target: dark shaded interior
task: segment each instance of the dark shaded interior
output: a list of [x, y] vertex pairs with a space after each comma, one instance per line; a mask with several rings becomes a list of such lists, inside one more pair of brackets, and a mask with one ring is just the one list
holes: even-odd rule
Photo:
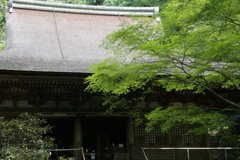
[[[83, 146], [85, 154], [87, 159], [90, 159], [91, 153], [95, 153], [96, 159], [99, 160], [109, 160], [113, 159], [113, 153], [122, 153], [126, 152], [126, 126], [127, 118], [121, 117], [82, 117], [81, 120], [82, 130], [82, 134]], [[68, 118], [48, 118], [47, 120], [49, 125], [53, 126], [52, 132], [48, 135], [55, 139], [55, 148], [61, 149], [63, 148], [68, 149], [73, 148], [74, 134], [74, 118]], [[53, 155], [51, 159], [56, 159], [53, 157], [66, 156], [73, 156], [73, 153], [69, 152], [53, 152]]]
[[112, 157], [112, 153], [126, 152], [126, 118], [112, 117], [86, 117], [82, 119], [83, 129], [83, 146], [85, 149], [86, 155], [89, 155], [86, 153], [95, 152], [96, 154], [96, 159], [100, 160], [111, 159]]
[[73, 148], [73, 144], [74, 138], [73, 134], [74, 132], [74, 118], [48, 118], [47, 121], [49, 125], [53, 126], [52, 132], [51, 132], [50, 136], [51, 136], [55, 139], [54, 143], [55, 141], [56, 148]]

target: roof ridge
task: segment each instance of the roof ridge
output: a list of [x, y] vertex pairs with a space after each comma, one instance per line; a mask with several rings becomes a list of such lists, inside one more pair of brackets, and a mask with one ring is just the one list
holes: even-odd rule
[[78, 13], [92, 14], [111, 15], [115, 15], [136, 16], [153, 16], [157, 15], [159, 11], [159, 7], [127, 7], [107, 6], [102, 6], [86, 5], [72, 4], [68, 4], [56, 2], [37, 1], [35, 0], [11, 0], [10, 3], [10, 8], [19, 8], [23, 9], [40, 10], [57, 12]]

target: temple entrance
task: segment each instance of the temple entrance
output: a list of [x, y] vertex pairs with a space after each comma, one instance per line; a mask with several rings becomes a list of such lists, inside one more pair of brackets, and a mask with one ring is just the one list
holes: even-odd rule
[[[73, 144], [74, 138], [73, 140], [74, 122], [74, 118], [72, 117], [59, 117], [57, 118], [48, 118], [47, 120], [48, 124], [52, 126], [53, 128], [51, 133], [49, 133], [49, 136], [54, 138], [54, 149], [70, 149], [74, 147]], [[75, 155], [71, 152], [52, 152], [51, 158], [49, 159], [53, 160], [57, 160], [60, 156], [68, 157], [72, 157]]]
[[91, 159], [91, 153], [95, 153], [96, 157], [94, 158], [97, 160], [112, 160], [113, 158], [113, 153], [121, 153], [126, 152], [126, 126], [127, 118], [119, 117], [86, 117], [82, 119], [83, 142], [83, 146], [87, 155], [88, 159]]
[[48, 118], [47, 121], [49, 125], [53, 126], [53, 128], [50, 136], [54, 137], [55, 141], [55, 145], [61, 145], [63, 146], [58, 146], [58, 148], [73, 148], [73, 140], [74, 122], [74, 118], [69, 118], [63, 117], [65, 118]]

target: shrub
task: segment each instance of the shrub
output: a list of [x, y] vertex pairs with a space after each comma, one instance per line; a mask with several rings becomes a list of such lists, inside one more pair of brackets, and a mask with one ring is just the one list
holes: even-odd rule
[[47, 132], [51, 130], [51, 126], [46, 125], [46, 120], [42, 118], [41, 114], [36, 114], [32, 115], [27, 113], [23, 113], [16, 118], [10, 120], [0, 117], [0, 129], [1, 127], [0, 134], [0, 160], [27, 160], [25, 159], [33, 160], [44, 160], [50, 157], [50, 153], [47, 151], [53, 146], [53, 139], [46, 136]]

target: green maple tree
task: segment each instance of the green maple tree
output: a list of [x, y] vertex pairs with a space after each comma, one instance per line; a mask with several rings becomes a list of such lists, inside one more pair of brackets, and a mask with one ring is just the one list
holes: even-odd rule
[[[172, 121], [176, 124], [180, 123], [189, 124], [195, 123], [204, 126], [200, 132], [206, 132], [211, 128], [228, 128], [220, 125], [222, 121], [225, 124], [227, 117], [223, 112], [226, 110], [239, 113], [240, 108], [239, 94], [235, 95], [239, 98], [231, 99], [233, 98], [223, 95], [222, 91], [239, 93], [240, 84], [240, 7], [240, 0], [227, 0], [223, 1], [213, 0], [172, 0], [159, 15], [162, 19], [157, 22], [156, 17], [152, 18], [139, 18], [138, 23], [132, 24], [124, 23], [122, 29], [107, 36], [102, 45], [102, 46], [111, 56], [102, 62], [92, 65], [90, 70], [93, 74], [86, 79], [88, 86], [88, 90], [94, 92], [101, 92], [105, 94], [120, 97], [139, 90], [146, 90], [149, 86], [154, 87], [160, 87], [169, 92], [174, 91], [192, 90], [196, 93], [204, 94], [207, 92], [212, 94], [227, 104], [223, 107], [215, 106], [214, 111], [210, 108], [207, 109], [201, 106], [195, 105], [198, 109], [185, 105], [185, 107], [177, 108], [175, 104], [168, 106], [176, 109], [179, 117], [177, 121]], [[167, 130], [173, 126], [170, 122], [172, 115], [164, 120], [161, 118], [163, 112], [166, 114], [173, 110], [158, 109], [146, 115], [149, 122], [150, 127], [159, 123], [171, 126], [162, 128]], [[185, 111], [198, 110], [199, 116], [203, 116], [205, 112], [205, 118], [197, 118], [190, 120], [191, 114]], [[211, 115], [216, 118], [211, 122]]]

